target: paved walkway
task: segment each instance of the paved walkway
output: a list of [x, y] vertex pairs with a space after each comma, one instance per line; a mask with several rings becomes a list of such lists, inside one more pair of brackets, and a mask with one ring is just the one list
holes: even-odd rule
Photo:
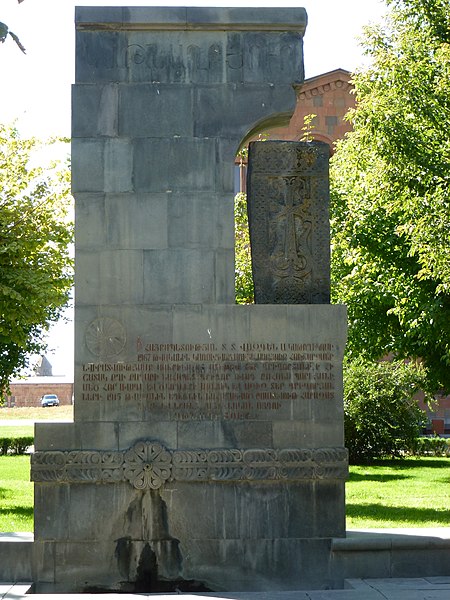
[[[350, 580], [346, 583], [350, 588], [342, 590], [330, 590], [267, 592], [214, 593], [180, 594], [186, 600], [197, 600], [201, 598], [239, 600], [450, 600], [450, 577], [431, 577], [416, 579], [370, 579]], [[27, 595], [29, 584], [16, 584], [0, 583], [0, 599], [7, 600], [54, 600], [58, 597], [62, 597], [72, 600], [85, 600], [92, 598], [116, 599], [137, 598], [147, 597], [156, 600], [172, 600], [177, 594], [56, 594], [41, 594]]]

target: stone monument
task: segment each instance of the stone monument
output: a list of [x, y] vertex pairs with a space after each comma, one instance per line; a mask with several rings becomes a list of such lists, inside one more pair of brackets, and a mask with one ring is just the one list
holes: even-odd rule
[[76, 9], [76, 83], [73, 89], [72, 185], [76, 203], [75, 423], [37, 424], [32, 469], [35, 486], [35, 534], [33, 568], [37, 591], [131, 590], [147, 592], [185, 590], [279, 590], [331, 586], [330, 551], [332, 538], [345, 535], [344, 486], [348, 462], [343, 444], [342, 357], [346, 335], [345, 308], [328, 304], [264, 304], [237, 307], [234, 303], [233, 172], [235, 154], [248, 136], [289, 118], [295, 103], [294, 86], [303, 80], [302, 38], [306, 25], [305, 9], [187, 8], [85, 8]]

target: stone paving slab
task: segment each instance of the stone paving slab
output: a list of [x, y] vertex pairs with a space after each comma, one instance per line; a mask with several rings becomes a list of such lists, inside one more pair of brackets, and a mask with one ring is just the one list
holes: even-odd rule
[[271, 592], [202, 593], [192, 594], [57, 594], [26, 594], [31, 584], [0, 583], [0, 600], [54, 600], [58, 596], [62, 596], [67, 600], [87, 600], [92, 597], [108, 600], [128, 600], [146, 597], [155, 600], [171, 600], [175, 596], [181, 595], [186, 600], [197, 600], [202, 597], [211, 600], [450, 600], [450, 577], [432, 577], [414, 579], [409, 578], [387, 579], [347, 580], [348, 589], [336, 590], [291, 591]]

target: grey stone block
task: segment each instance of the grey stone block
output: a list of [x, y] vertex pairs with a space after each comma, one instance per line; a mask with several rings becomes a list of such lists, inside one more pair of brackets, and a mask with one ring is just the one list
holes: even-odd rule
[[166, 192], [169, 188], [169, 163], [168, 159], [170, 142], [166, 139], [152, 138], [139, 138], [134, 141], [134, 166], [133, 179], [135, 192]]
[[112, 422], [87, 422], [85, 421], [82, 426], [78, 425], [77, 432], [78, 448], [82, 450], [109, 450], [114, 451], [119, 449], [119, 445], [118, 438], [119, 438], [118, 425]]
[[[131, 524], [125, 515], [135, 500], [136, 492], [131, 486], [124, 484], [115, 485], [82, 483], [84, 484], [70, 484], [70, 510], [67, 515], [68, 539], [72, 541], [111, 541], [127, 534], [134, 537], [141, 538], [143, 534], [142, 523], [138, 526], [132, 526], [127, 533], [126, 529]], [[97, 518], [102, 514], [105, 518]]]
[[239, 149], [239, 141], [234, 138], [217, 138], [216, 174], [216, 189], [220, 192], [234, 198], [234, 196], [239, 190], [235, 188], [235, 171], [236, 167], [235, 163], [236, 159], [236, 155]]
[[75, 79], [76, 83], [94, 83], [98, 84], [105, 83], [115, 83], [128, 80], [128, 72], [125, 59], [127, 52], [128, 41], [126, 33], [114, 31], [76, 30], [76, 50]]
[[314, 447], [311, 432], [311, 423], [309, 420], [295, 421], [277, 421], [272, 424], [273, 432], [273, 443], [275, 448], [288, 448], [292, 447], [309, 448]]
[[133, 84], [120, 87], [120, 135], [135, 138], [146, 137], [151, 138], [185, 136], [193, 136], [193, 124], [192, 120], [193, 106], [192, 90], [188, 87], [183, 85], [170, 85], [157, 83], [149, 84]]
[[[35, 540], [41, 541], [45, 540], [52, 541], [58, 539], [68, 539], [69, 533], [67, 525], [69, 516], [70, 506], [70, 490], [67, 484], [62, 485], [57, 482], [55, 483], [35, 483], [34, 500], [35, 532]], [[49, 513], [49, 507], [53, 508]]]
[[122, 18], [124, 22], [132, 24], [137, 23], [144, 23], [151, 24], [152, 28], [159, 26], [163, 29], [175, 27], [184, 27], [187, 22], [187, 9], [184, 7], [163, 7], [153, 6], [151, 7], [137, 7], [123, 8], [123, 14]]
[[423, 577], [445, 575], [450, 575], [450, 544], [436, 544], [432, 542], [415, 548], [402, 548], [396, 545], [396, 540], [392, 539], [392, 557], [391, 576], [396, 578], [407, 577]]
[[215, 274], [214, 278], [215, 296], [214, 296], [216, 304], [232, 304], [235, 300], [234, 262], [234, 249], [218, 249], [215, 253], [214, 269]]
[[55, 542], [55, 583], [64, 585], [69, 592], [81, 591], [92, 584], [100, 586], [118, 582], [121, 578], [117, 566], [117, 562], [114, 558], [116, 543], [112, 541], [102, 542], [89, 540], [81, 542]]
[[194, 539], [188, 542], [182, 541], [183, 575], [188, 579], [195, 573], [201, 581], [213, 589], [226, 589], [230, 587], [230, 580], [233, 588], [241, 591], [300, 590], [309, 590], [331, 586], [328, 561], [329, 552], [327, 540], [304, 540], [291, 538], [278, 540], [267, 539], [261, 540], [246, 540], [226, 539], [215, 545], [211, 540], [200, 540]]
[[[5, 541], [0, 538], [0, 580], [3, 582], [32, 582], [32, 571], [31, 567], [32, 557], [32, 551], [33, 541], [17, 541], [13, 540]], [[13, 584], [9, 584], [8, 589], [4, 589], [3, 585], [0, 583], [0, 597], [7, 598], [11, 597], [8, 593]]]
[[178, 448], [183, 449], [214, 448], [237, 448], [272, 447], [272, 430], [271, 423], [267, 422], [250, 422], [246, 421], [242, 422], [235, 420], [207, 421], [197, 421], [193, 420], [188, 422], [178, 422], [177, 426], [178, 432]]
[[[144, 252], [144, 303], [149, 304], [161, 304], [169, 300], [174, 303], [215, 303], [214, 276], [214, 260], [215, 256], [213, 252], [199, 249], [171, 249], [158, 251], [148, 250]], [[172, 273], [169, 280], [168, 273]]]
[[343, 420], [343, 409], [341, 403], [342, 395], [333, 391], [329, 391], [320, 389], [312, 394], [333, 394], [333, 397], [327, 398], [317, 397], [312, 400], [312, 408], [313, 406], [312, 415], [315, 423], [326, 423], [330, 421], [335, 423], [339, 420]]
[[110, 138], [105, 141], [104, 158], [105, 162], [104, 169], [104, 188], [106, 192], [127, 192], [132, 191], [133, 187], [132, 181], [133, 165], [133, 155], [131, 142], [127, 139], [115, 138]]
[[32, 547], [32, 579], [35, 584], [39, 582], [45, 582], [53, 584], [55, 577], [55, 543], [52, 541], [43, 541], [39, 539], [37, 534], [35, 534], [35, 540]]
[[257, 29], [262, 26], [267, 27], [275, 31], [278, 30], [284, 31], [292, 28], [296, 31], [302, 32], [305, 28], [307, 23], [307, 15], [305, 9], [299, 7], [291, 8], [245, 7], [241, 8], [192, 7], [188, 7], [186, 18], [189, 23], [202, 24], [209, 27], [216, 25], [218, 29], [227, 28], [234, 29], [239, 23], [239, 29]]
[[138, 440], [149, 440], [157, 442], [169, 449], [173, 449], [177, 448], [177, 440], [178, 436], [177, 425], [175, 421], [168, 422], [152, 420], [153, 421], [131, 422], [121, 422], [119, 425], [119, 449], [124, 450], [128, 449], [134, 445]]
[[336, 578], [355, 578], [382, 577], [390, 577], [391, 570], [390, 552], [387, 550], [379, 550], [360, 552], [333, 551], [332, 558], [332, 568]]
[[95, 23], [122, 23], [124, 20], [124, 15], [123, 8], [119, 7], [85, 7], [77, 6], [75, 9], [75, 20], [76, 26], [87, 25]]
[[75, 195], [78, 192], [104, 192], [104, 139], [73, 138], [72, 141], [72, 191]]
[[[170, 247], [199, 248], [221, 248], [234, 249], [234, 227], [233, 204], [231, 196], [217, 195], [205, 192], [189, 193], [174, 192], [168, 196], [168, 238]], [[212, 227], [212, 223], [219, 223], [218, 227]]]
[[170, 189], [184, 191], [189, 190], [204, 191], [213, 190], [215, 186], [215, 176], [214, 167], [216, 152], [216, 140], [205, 137], [196, 137], [191, 139], [183, 138], [177, 138], [173, 139], [169, 147], [169, 152], [168, 157], [170, 165], [177, 165], [176, 169], [169, 171], [170, 177]]
[[[285, 122], [289, 123], [289, 116], [293, 113], [295, 106], [295, 94], [291, 85], [262, 82], [249, 84], [229, 84], [218, 86], [199, 86], [196, 91], [194, 115], [194, 121], [195, 125], [194, 134], [199, 137], [210, 136], [218, 136], [222, 138], [232, 138], [240, 140], [259, 122], [266, 121], [262, 127], [265, 131], [276, 126], [280, 126], [279, 113], [286, 113]], [[273, 121], [276, 116], [277, 121]]]
[[106, 221], [105, 225], [107, 233], [105, 246], [124, 249], [155, 249], [168, 247], [168, 235], [167, 194], [107, 194], [105, 202], [105, 211]]
[[105, 210], [105, 195], [102, 193], [93, 194], [80, 192], [76, 194], [75, 209], [76, 218], [75, 219], [75, 233], [76, 245], [78, 249], [97, 248], [103, 248], [107, 243], [106, 228], [105, 223], [106, 219]]
[[77, 447], [76, 431], [73, 423], [35, 423], [35, 450], [67, 450], [76, 449]]
[[302, 42], [298, 32], [266, 32], [257, 31], [245, 33], [243, 47], [244, 79], [245, 83], [253, 83], [270, 82], [280, 87], [287, 82], [294, 83], [302, 83], [304, 78]]
[[119, 105], [118, 94], [118, 86], [114, 84], [104, 85], [94, 85], [96, 84], [84, 85], [81, 84], [72, 86], [72, 135], [73, 137], [116, 136], [118, 133], [118, 109]]
[[[206, 191], [215, 189], [215, 174], [213, 166], [216, 149], [214, 140], [205, 138], [172, 138], [172, 140], [155, 138], [139, 138], [134, 140], [134, 172], [133, 177], [135, 190], [144, 192], [179, 191]], [[176, 169], [169, 169], [169, 165], [177, 165]], [[148, 165], [152, 165], [151, 170]]]
[[97, 23], [109, 24], [113, 29], [114, 23], [121, 27], [125, 24], [129, 26], [147, 24], [150, 29], [159, 28], [163, 30], [190, 27], [201, 29], [203, 24], [206, 31], [214, 27], [220, 30], [238, 27], [242, 29], [259, 29], [260, 27], [283, 31], [292, 29], [301, 33], [305, 28], [307, 23], [307, 15], [304, 8], [224, 8], [202, 7], [133, 7], [129, 8], [109, 7], [77, 7], [75, 20], [78, 27], [87, 27]]
[[76, 257], [76, 274], [75, 278], [77, 289], [77, 302], [81, 305], [86, 304], [90, 305], [97, 304], [140, 304], [143, 300], [144, 283], [142, 279], [144, 255], [140, 250], [112, 250], [99, 252], [87, 250], [79, 250]]

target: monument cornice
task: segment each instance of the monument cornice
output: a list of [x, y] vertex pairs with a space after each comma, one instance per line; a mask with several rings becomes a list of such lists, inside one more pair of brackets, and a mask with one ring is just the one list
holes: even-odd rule
[[295, 31], [303, 34], [307, 25], [307, 15], [304, 8], [245, 8], [231, 7], [227, 8], [207, 7], [134, 7], [130, 8], [100, 7], [77, 7], [75, 15], [76, 27], [80, 30], [109, 30], [132, 31], [164, 30], [219, 31]]
[[158, 489], [168, 482], [220, 482], [322, 480], [346, 479], [348, 475], [348, 451], [343, 447], [267, 449], [201, 449], [169, 450], [156, 441], [146, 440], [138, 442], [128, 450], [118, 451], [74, 450], [66, 451], [38, 451], [32, 455], [31, 480], [37, 482], [82, 483], [112, 483], [127, 482], [137, 489]]

